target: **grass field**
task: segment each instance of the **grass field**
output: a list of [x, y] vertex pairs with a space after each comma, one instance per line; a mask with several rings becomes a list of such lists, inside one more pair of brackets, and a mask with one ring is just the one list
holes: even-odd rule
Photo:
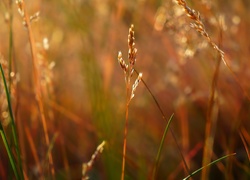
[[0, 1], [0, 61], [1, 65], [0, 98], [0, 179], [105, 179], [110, 180], [129, 179], [183, 179], [190, 176], [194, 179], [250, 179], [250, 157], [249, 153], [250, 143], [250, 33], [250, 2], [246, 0], [231, 1], [155, 0], [63, 0], [59, 1], [4, 0]]

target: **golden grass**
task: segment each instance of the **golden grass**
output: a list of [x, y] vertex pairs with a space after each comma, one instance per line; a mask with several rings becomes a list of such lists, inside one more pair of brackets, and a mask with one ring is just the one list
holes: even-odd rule
[[[41, 84], [41, 72], [39, 71], [38, 58], [38, 54], [36, 49], [36, 45], [33, 33], [31, 26], [31, 22], [33, 18], [30, 17], [27, 11], [25, 2], [23, 0], [20, 0], [16, 1], [18, 8], [18, 10], [22, 18], [23, 18], [24, 26], [27, 27], [30, 45], [30, 49], [32, 56], [32, 61], [33, 69], [32, 67], [34, 86], [34, 90], [36, 98], [40, 113], [43, 127], [46, 144], [48, 149], [49, 149], [50, 144], [50, 140], [48, 131], [47, 122], [45, 115], [45, 113], [43, 99]], [[53, 178], [54, 178], [55, 172], [53, 162], [53, 158], [51, 153], [49, 150], [49, 161], [51, 173]]]
[[123, 71], [125, 76], [126, 90], [126, 109], [125, 118], [124, 137], [123, 148], [122, 163], [122, 167], [121, 180], [124, 180], [125, 172], [126, 155], [127, 143], [128, 123], [128, 119], [129, 107], [130, 103], [134, 96], [135, 91], [140, 82], [142, 78], [142, 73], [139, 73], [137, 78], [133, 84], [131, 86], [131, 79], [134, 73], [134, 66], [136, 62], [136, 56], [137, 50], [135, 47], [134, 27], [132, 24], [129, 30], [128, 41], [128, 49], [129, 47], [128, 54], [128, 63], [125, 62], [122, 57], [122, 53], [120, 51], [118, 54], [118, 61]]
[[[249, 97], [249, 42], [248, 23], [249, 5], [244, 1], [235, 1], [229, 4], [222, 1], [203, 1], [197, 2], [181, 0], [165, 1], [78, 1], [17, 1], [17, 7], [10, 0], [2, 0], [0, 4], [1, 13], [0, 18], [0, 56], [8, 84], [20, 143], [22, 165], [25, 179], [79, 179], [83, 178], [98, 179], [152, 179], [152, 168], [156, 179], [180, 179], [193, 176], [194, 170], [203, 170], [195, 174], [194, 179], [218, 178], [223, 179], [249, 179]], [[8, 108], [5, 101], [6, 95], [0, 91], [0, 117], [8, 140], [15, 153], [10, 131]], [[12, 169], [5, 149], [0, 145], [0, 179], [13, 179]], [[170, 133], [165, 134], [166, 141], [161, 141], [161, 154], [156, 158], [157, 150], [169, 117], [173, 112], [175, 115], [170, 127]], [[126, 51], [128, 46], [128, 58], [118, 52], [118, 63], [123, 73], [116, 68], [117, 51]], [[236, 152], [236, 156], [218, 161], [216, 159], [232, 152]], [[105, 148], [101, 155], [97, 145], [105, 138]], [[123, 38], [131, 22], [136, 26], [130, 26], [127, 37]], [[218, 162], [211, 166], [207, 166], [210, 162]], [[125, 85], [120, 79], [125, 79]], [[140, 64], [136, 63], [138, 57]]]

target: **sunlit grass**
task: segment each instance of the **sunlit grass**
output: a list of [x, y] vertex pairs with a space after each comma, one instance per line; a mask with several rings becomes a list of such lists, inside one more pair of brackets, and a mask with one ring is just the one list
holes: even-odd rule
[[[249, 106], [249, 63], [247, 59], [249, 55], [249, 38], [248, 27], [249, 7], [246, 2], [240, 1], [229, 3], [222, 1], [203, 1], [198, 3], [190, 1], [110, 1], [16, 1], [2, 0], [0, 4], [1, 13], [0, 18], [0, 59], [2, 75], [0, 97], [1, 133], [2, 143], [0, 155], [0, 179], [44, 179], [79, 179], [83, 178], [98, 179], [163, 179], [203, 178], [249, 179]], [[134, 52], [130, 43], [128, 59], [124, 53], [122, 58], [130, 61], [125, 63], [119, 57], [122, 71], [117, 63], [117, 51], [126, 52], [128, 39], [127, 34], [130, 24], [134, 24], [134, 35], [138, 52]], [[102, 154], [95, 150], [103, 139], [105, 144]], [[88, 170], [83, 175], [81, 166], [85, 163]], [[136, 53], [137, 64], [130, 60]], [[229, 157], [233, 152], [237, 154], [233, 157]], [[130, 71], [126, 64], [131, 65]], [[124, 70], [126, 79], [124, 84]], [[173, 121], [171, 114], [175, 114]], [[138, 74], [143, 71], [143, 76]], [[96, 151], [99, 156], [94, 156]]]

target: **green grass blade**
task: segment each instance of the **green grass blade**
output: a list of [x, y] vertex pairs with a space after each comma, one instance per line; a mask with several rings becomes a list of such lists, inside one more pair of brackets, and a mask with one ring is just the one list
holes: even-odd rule
[[[54, 146], [55, 142], [59, 135], [58, 131], [57, 133], [54, 134], [50, 143], [46, 154], [46, 158], [45, 158], [47, 162], [47, 159], [49, 163], [49, 156], [52, 152], [52, 150]], [[52, 166], [52, 164], [49, 164], [49, 166]]]
[[14, 159], [14, 157], [11, 150], [7, 140], [6, 135], [4, 131], [1, 122], [0, 124], [0, 133], [3, 140], [4, 145], [6, 149], [9, 159], [15, 175], [17, 179], [21, 179], [19, 176], [16, 165]]
[[10, 12], [9, 15], [9, 45], [8, 60], [8, 70], [9, 82], [9, 86], [8, 91], [9, 89], [9, 94], [11, 94], [11, 80], [10, 76], [11, 78], [12, 66], [13, 50], [13, 5], [12, 1], [10, 1], [9, 12]]
[[172, 114], [170, 118], [169, 119], [169, 120], [164, 131], [164, 133], [162, 137], [160, 145], [158, 151], [156, 158], [154, 167], [153, 172], [153, 178], [151, 179], [155, 179], [156, 173], [158, 166], [161, 153], [163, 146], [163, 144], [165, 140], [166, 135], [170, 126], [170, 124], [173, 118], [174, 114]]
[[46, 159], [49, 159], [49, 155], [51, 152], [54, 146], [55, 142], [59, 135], [59, 133], [55, 133], [51, 141], [46, 154]]
[[14, 117], [12, 109], [10, 96], [7, 85], [6, 80], [3, 69], [1, 63], [0, 65], [0, 69], [4, 85], [4, 87], [5, 91], [8, 104], [9, 113], [11, 121], [11, 126], [14, 142], [15, 149], [18, 157], [18, 162], [19, 168], [21, 175], [21, 179], [24, 179], [23, 172], [22, 168], [21, 157], [18, 141], [16, 126], [15, 124]]
[[231, 156], [236, 155], [236, 153], [231, 153], [233, 154], [226, 155], [208, 164], [207, 165], [200, 168], [195, 171], [188, 176], [183, 179], [184, 180], [186, 180], [193, 176], [199, 172], [203, 169], [216, 163], [222, 160]]
[[[167, 119], [163, 111], [163, 110], [160, 105], [158, 101], [155, 96], [154, 96], [152, 92], [146, 83], [143, 79], [143, 77], [141, 80], [144, 85], [153, 99], [156, 105], [162, 116], [163, 120], [167, 122]], [[170, 126], [170, 131], [175, 143], [176, 143], [176, 145], [181, 157], [184, 164], [185, 170], [188, 173], [186, 174], [191, 174], [188, 172], [190, 172], [189, 168], [182, 152], [180, 146], [177, 141], [177, 139], [174, 132]], [[135, 72], [139, 75], [138, 71], [135, 68]]]

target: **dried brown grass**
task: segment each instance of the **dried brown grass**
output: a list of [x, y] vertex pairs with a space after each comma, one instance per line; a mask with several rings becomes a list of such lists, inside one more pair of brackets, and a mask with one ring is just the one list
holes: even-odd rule
[[[203, 152], [202, 165], [203, 167], [210, 163], [212, 158], [216, 128], [217, 121], [219, 108], [218, 106], [217, 93], [216, 95], [217, 87], [217, 82], [219, 74], [220, 60], [224, 63], [238, 83], [247, 98], [249, 99], [249, 96], [247, 92], [243, 87], [241, 83], [238, 78], [232, 70], [228, 63], [226, 62], [224, 53], [219, 47], [216, 43], [213, 42], [211, 38], [207, 32], [203, 23], [201, 19], [201, 16], [199, 12], [193, 9], [188, 6], [185, 0], [176, 0], [176, 1], [185, 11], [188, 17], [194, 21], [190, 25], [190, 27], [194, 29], [205, 38], [210, 45], [216, 50], [219, 55], [219, 59], [218, 59], [216, 64], [216, 68], [214, 72], [211, 88], [210, 96], [208, 104], [207, 116], [205, 132], [205, 144]], [[209, 171], [210, 167], [206, 167], [202, 172], [202, 174], [201, 179], [206, 180], [204, 179], [208, 179]], [[222, 40], [221, 35], [222, 37], [222, 32], [219, 34], [221, 34], [219, 42], [221, 43]]]
[[[32, 70], [33, 74], [34, 90], [41, 118], [45, 139], [46, 145], [49, 150], [50, 145], [51, 147], [50, 141], [47, 122], [45, 115], [45, 112], [43, 98], [41, 83], [41, 73], [39, 69], [38, 58], [38, 53], [36, 48], [36, 44], [31, 26], [31, 21], [35, 18], [37, 18], [37, 13], [33, 16], [29, 16], [28, 12], [27, 11], [25, 2], [22, 0], [17, 0], [16, 3], [18, 7], [18, 10], [20, 14], [23, 19], [23, 23], [26, 28], [27, 26], [29, 40], [30, 44], [30, 49], [32, 57], [32, 63], [33, 67]], [[51, 151], [48, 151], [49, 163], [49, 168], [51, 172], [53, 179], [55, 174], [53, 159]]]
[[[36, 23], [37, 13], [32, 18], [32, 30], [35, 42], [37, 61], [41, 62], [38, 42], [45, 30], [51, 42], [48, 57], [45, 51], [45, 59], [56, 61], [55, 74], [55, 82], [50, 87], [55, 86], [55, 95], [50, 98], [44, 97], [52, 92], [41, 87], [42, 97], [49, 136], [56, 132], [61, 132], [52, 150], [56, 178], [75, 179], [81, 179], [82, 162], [87, 162], [96, 148], [96, 144], [105, 136], [107, 140], [107, 147], [100, 158], [96, 159], [88, 173], [90, 178], [100, 177], [104, 179], [117, 179], [121, 176], [120, 165], [125, 161], [125, 176], [134, 179], [146, 179], [151, 177], [151, 169], [162, 132], [166, 123], [160, 119], [162, 115], [175, 113], [175, 119], [171, 124], [176, 136], [176, 141], [180, 144], [179, 151], [183, 153], [183, 157], [191, 171], [202, 166], [202, 154], [201, 147], [205, 142], [204, 137], [209, 116], [217, 121], [215, 130], [211, 119], [211, 133], [215, 131], [212, 159], [216, 159], [222, 154], [237, 151], [238, 147], [243, 149], [240, 154], [249, 161], [249, 136], [247, 119], [249, 119], [248, 100], [244, 100], [249, 88], [248, 81], [249, 77], [247, 56], [249, 57], [247, 31], [249, 24], [246, 20], [248, 7], [233, 6], [244, 2], [237, 1], [220, 6], [223, 1], [204, 1], [192, 3], [192, 7], [199, 10], [200, 14], [181, 1], [182, 5], [164, 0], [160, 6], [154, 2], [142, 1], [120, 1], [115, 4], [111, 1], [92, 1], [86, 4], [82, 1], [62, 1], [30, 2], [26, 1], [30, 12], [36, 9], [41, 9], [41, 18]], [[11, 91], [16, 111], [19, 137], [21, 141], [23, 164], [26, 177], [31, 178], [48, 177], [47, 160], [44, 156], [48, 147], [43, 141], [44, 131], [42, 127], [40, 114], [34, 94], [34, 88], [33, 74], [28, 71], [30, 55], [27, 27], [19, 26], [21, 17], [14, 14], [14, 40], [13, 63], [19, 68], [12, 70], [21, 74], [21, 80], [18, 84], [18, 88]], [[129, 97], [136, 93], [136, 97], [130, 105], [126, 146], [126, 156], [121, 157], [123, 153], [121, 143], [122, 136], [120, 119], [124, 118], [124, 90], [121, 79], [123, 74], [116, 70], [114, 60], [119, 49], [123, 50], [126, 39], [122, 36], [127, 32], [127, 28], [132, 21], [135, 25], [139, 35], [136, 41], [141, 50], [135, 55], [144, 62], [137, 68], [144, 72], [142, 81], [150, 90], [160, 107], [160, 113], [144, 87], [133, 92], [133, 84], [135, 89], [138, 84], [133, 82], [137, 77], [131, 77]], [[183, 160], [177, 152], [174, 140], [168, 134], [163, 149], [156, 178], [163, 179], [181, 179], [187, 174], [184, 169]], [[247, 163], [240, 160], [238, 156], [221, 162], [210, 169], [209, 177], [246, 177], [249, 170]], [[1, 30], [0, 43], [0, 50], [4, 58], [8, 57], [8, 39], [3, 36], [9, 32], [8, 14], [0, 16], [0, 22], [4, 22], [2, 16], [6, 17], [6, 25]], [[7, 179], [9, 170], [7, 161], [1, 148], [0, 174], [2, 179]], [[214, 17], [222, 13], [227, 29], [223, 29], [223, 39], [218, 41], [216, 37], [220, 29], [219, 21]], [[223, 50], [226, 63], [231, 66], [235, 77], [231, 78], [230, 70], [222, 64], [220, 50]], [[129, 60], [124, 62], [121, 53], [119, 62], [126, 77], [128, 70]], [[42, 77], [36, 77], [38, 81], [51, 75], [45, 73], [39, 63], [38, 70]], [[79, 65], [83, 62], [89, 66], [84, 69]], [[42, 170], [42, 176], [38, 175], [39, 163]], [[3, 13], [8, 10], [4, 9], [1, 1], [0, 8]], [[215, 44], [219, 49], [213, 47], [209, 40]], [[4, 4], [8, 7], [7, 0], [3, 0]], [[183, 18], [187, 15], [194, 18]], [[190, 28], [189, 21], [194, 24]], [[86, 16], [81, 15], [84, 11]], [[238, 88], [240, 83], [242, 89]], [[208, 2], [208, 6], [203, 3]]]
[[129, 107], [130, 103], [134, 96], [135, 91], [139, 84], [142, 78], [142, 73], [139, 73], [137, 78], [133, 84], [131, 86], [131, 79], [134, 73], [134, 66], [136, 62], [136, 56], [137, 50], [135, 47], [134, 24], [133, 26], [132, 24], [129, 30], [128, 41], [128, 49], [129, 47], [128, 54], [128, 61], [127, 63], [123, 60], [121, 51], [118, 54], [118, 61], [124, 73], [125, 78], [126, 90], [126, 109], [125, 118], [124, 137], [123, 147], [122, 162], [122, 167], [121, 180], [124, 180], [125, 172], [126, 155], [127, 143], [128, 123], [128, 119]]

